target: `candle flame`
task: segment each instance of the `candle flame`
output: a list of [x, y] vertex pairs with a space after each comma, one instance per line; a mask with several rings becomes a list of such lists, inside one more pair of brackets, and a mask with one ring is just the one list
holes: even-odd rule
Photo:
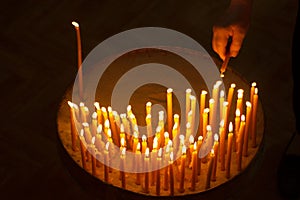
[[160, 133], [161, 129], [161, 127], [159, 126], [157, 126], [156, 131], [156, 133]]
[[188, 117], [191, 117], [193, 113], [193, 111], [191, 109], [188, 113]]
[[101, 111], [105, 113], [107, 112], [106, 108], [105, 107], [101, 107]]
[[148, 146], [145, 151], [145, 157], [148, 158], [149, 156], [149, 152], [150, 154]]
[[227, 107], [229, 103], [226, 101], [223, 102], [223, 107]]
[[125, 132], [124, 124], [121, 123], [120, 128], [120, 132], [123, 133]]
[[138, 133], [139, 132], [138, 127], [138, 125], [136, 123], [133, 128], [135, 133], [136, 131]]
[[198, 141], [202, 141], [203, 140], [203, 136], [199, 136], [198, 139]]
[[214, 102], [214, 99], [210, 99], [209, 102], [209, 104], [214, 104], [215, 100]]
[[164, 121], [164, 111], [159, 111], [159, 121]]
[[146, 142], [147, 138], [146, 135], [143, 135], [142, 137], [142, 141], [145, 142]]
[[124, 147], [125, 145], [125, 138], [123, 136], [121, 139], [121, 146]]
[[82, 124], [84, 128], [88, 128], [89, 126], [90, 125], [86, 122], [83, 122]]
[[207, 114], [208, 112], [209, 114], [209, 108], [205, 108], [203, 112]]
[[247, 101], [246, 102], [246, 106], [250, 108], [251, 108], [251, 102]]
[[233, 130], [233, 123], [231, 121], [229, 124], [229, 132], [231, 133]]
[[162, 155], [162, 149], [161, 147], [158, 151], [158, 157], [160, 157], [161, 159]]
[[203, 90], [201, 91], [201, 95], [206, 95], [207, 93], [207, 91]]
[[216, 132], [216, 134], [214, 134], [214, 141], [218, 141], [219, 140], [219, 136]]
[[190, 144], [193, 144], [194, 142], [194, 136], [192, 135], [190, 135], [189, 140]]
[[185, 136], [181, 134], [179, 136], [181, 146], [182, 145], [184, 145]]
[[132, 111], [132, 107], [133, 106], [129, 105], [127, 107], [127, 112], [131, 112]]
[[197, 98], [193, 95], [191, 95], [190, 98], [191, 101], [195, 101], [196, 99]]
[[112, 113], [112, 107], [110, 106], [108, 106], [107, 111], [110, 113]]
[[97, 110], [100, 110], [100, 106], [99, 102], [94, 102], [94, 105]]
[[168, 88], [167, 91], [167, 93], [172, 93], [173, 91], [173, 89], [172, 88]]
[[164, 132], [164, 136], [165, 138], [169, 138], [169, 133], [168, 132]]
[[104, 127], [106, 128], [110, 128], [110, 123], [108, 119], [106, 119], [104, 123]]
[[242, 99], [244, 94], [244, 90], [243, 89], [239, 89], [238, 92], [238, 99]]
[[233, 82], [230, 87], [234, 89], [236, 86], [235, 82], [234, 84]]
[[79, 106], [82, 107], [84, 107], [85, 106], [83, 102], [80, 102]]
[[220, 122], [220, 127], [222, 127], [223, 129], [224, 125], [224, 120], [223, 118]]
[[152, 105], [152, 103], [151, 102], [147, 102], [146, 105], [147, 107], [151, 107]]
[[82, 128], [80, 131], [80, 136], [83, 137], [84, 135], [84, 130]]
[[173, 130], [176, 130], [178, 127], [178, 123], [175, 123], [173, 126]]
[[108, 129], [107, 132], [108, 137], [111, 138], [112, 136], [111, 129]]
[[224, 98], [225, 94], [224, 90], [221, 90], [220, 93], [220, 98]]
[[151, 114], [147, 114], [146, 119], [147, 120], [151, 120], [151, 116], [152, 118]]
[[141, 144], [139, 142], [137, 145], [137, 151], [140, 151], [141, 148]]
[[214, 155], [215, 151], [214, 153], [214, 149], [211, 150], [211, 155]]
[[97, 132], [99, 135], [102, 131], [102, 124], [99, 124], [97, 128]]
[[79, 24], [77, 22], [73, 21], [72, 20], [72, 24], [75, 28], [79, 28]]
[[179, 115], [178, 114], [174, 114], [174, 119], [176, 119], [174, 120], [179, 119]]
[[186, 154], [186, 150], [187, 150], [185, 145], [183, 145], [182, 150], [182, 154]]
[[172, 140], [170, 140], [168, 141], [168, 145], [170, 148], [174, 145], [173, 144]]
[[243, 121], [244, 123], [245, 119], [245, 115], [242, 115], [241, 117], [241, 121]]
[[92, 117], [93, 119], [97, 119], [97, 117], [98, 117], [96, 112], [93, 112]]
[[68, 105], [72, 108], [73, 108], [73, 103], [70, 101], [68, 101]]
[[210, 125], [207, 125], [206, 129], [208, 133], [209, 132], [212, 130]]
[[256, 87], [257, 83], [256, 85], [256, 82], [254, 82], [250, 85], [253, 87]]
[[170, 154], [170, 161], [173, 161], [174, 160], [174, 156], [172, 151]]
[[186, 126], [187, 129], [191, 128], [191, 126], [190, 122], [188, 122], [187, 121]]
[[190, 94], [192, 90], [189, 88], [187, 90], [186, 88], [186, 93], [189, 94]]
[[258, 94], [258, 88], [255, 88], [255, 89], [254, 93], [257, 94]]
[[126, 119], [126, 114], [125, 113], [121, 113], [120, 116], [122, 119]]
[[236, 109], [236, 116], [239, 117], [240, 117], [241, 113], [239, 109]]
[[84, 107], [84, 111], [87, 113], [89, 113], [89, 111], [88, 107]]
[[91, 141], [94, 146], [95, 143], [95, 138], [96, 140], [95, 136], [93, 136]]
[[125, 156], [126, 152], [126, 148], [124, 147], [123, 146], [121, 153], [122, 156]]
[[197, 144], [198, 143], [194, 142], [194, 151], [198, 150], [197, 149]]
[[110, 143], [108, 141], [105, 146], [105, 148], [108, 152], [109, 148]]
[[138, 133], [135, 131], [134, 130], [133, 137], [136, 139], [138, 139]]
[[158, 145], [158, 138], [155, 136], [153, 140], [153, 149], [157, 149]]

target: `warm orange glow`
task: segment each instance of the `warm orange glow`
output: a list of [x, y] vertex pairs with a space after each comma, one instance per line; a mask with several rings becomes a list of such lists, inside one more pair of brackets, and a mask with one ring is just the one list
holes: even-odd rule
[[186, 154], [186, 151], [187, 149], [185, 145], [183, 145], [182, 150], [182, 154]]
[[106, 119], [104, 123], [104, 127], [106, 128], [110, 128], [110, 123], [108, 119]]
[[112, 136], [111, 129], [108, 129], [107, 132], [108, 137], [111, 138]]
[[237, 87], [236, 86], [236, 84], [232, 83], [230, 87], [233, 88]]
[[72, 24], [75, 28], [79, 28], [79, 24], [77, 22], [73, 21], [72, 20]]
[[251, 107], [251, 103], [248, 101], [247, 100], [246, 105], [247, 107]]
[[236, 116], [236, 117], [240, 117], [241, 112], [240, 111], [239, 109], [236, 109], [236, 114], [235, 112]]
[[230, 133], [233, 132], [233, 123], [231, 121], [229, 124], [229, 131]]
[[125, 145], [125, 138], [122, 137], [121, 140], [121, 146], [124, 147]]
[[137, 151], [140, 151], [141, 148], [141, 144], [139, 142], [137, 145]]
[[146, 142], [147, 138], [147, 136], [145, 135], [142, 136], [142, 141], [145, 142]]
[[174, 91], [172, 90], [174, 89], [170, 88], [168, 90], [167, 88], [167, 93], [172, 93]]
[[241, 121], [245, 121], [245, 115], [242, 115], [241, 117]]
[[207, 128], [207, 132], [210, 132], [212, 130], [210, 125], [207, 125], [206, 130]]
[[218, 141], [219, 140], [219, 136], [220, 135], [216, 134], [214, 136], [214, 141]]
[[158, 145], [158, 140], [156, 136], [155, 135], [153, 142], [153, 149], [157, 149]]
[[189, 143], [192, 144], [194, 143], [194, 136], [192, 135], [190, 135], [189, 139]]
[[238, 92], [238, 99], [244, 98], [243, 97], [244, 90], [242, 89], [240, 89], [236, 92]]
[[94, 105], [97, 110], [100, 110], [100, 106], [99, 102], [94, 102]]
[[148, 158], [149, 158], [149, 152], [150, 154], [149, 149], [147, 146], [145, 153], [145, 157]]
[[255, 89], [254, 93], [257, 94], [258, 94], [258, 88], [255, 88]]
[[254, 82], [250, 85], [253, 87], [256, 87], [257, 83], [256, 85], [256, 82]]
[[197, 149], [197, 144], [198, 143], [194, 142], [194, 147], [193, 148], [195, 152]]

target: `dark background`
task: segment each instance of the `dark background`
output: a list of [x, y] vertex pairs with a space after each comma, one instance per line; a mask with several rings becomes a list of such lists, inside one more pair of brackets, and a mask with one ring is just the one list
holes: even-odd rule
[[[69, 172], [60, 155], [60, 142], [57, 136], [56, 123], [56, 116], [59, 103], [67, 88], [75, 79], [77, 66], [76, 41], [75, 32], [71, 23], [74, 19], [80, 23], [82, 40], [83, 58], [98, 44], [107, 38], [122, 31], [137, 27], [152, 26], [170, 28], [181, 32], [191, 37], [201, 44], [213, 58], [219, 59], [211, 49], [212, 27], [214, 22], [228, 6], [229, 1], [216, 0], [166, 1], [155, 0], [149, 1], [138, 0], [124, 1], [93, 1], [71, 1], [67, 0], [25, 1], [1, 1], [0, 10], [0, 88], [1, 94], [0, 159], [0, 199], [14, 199], [18, 197], [30, 199], [93, 199], [90, 195]], [[280, 199], [277, 178], [277, 170], [285, 148], [294, 130], [294, 116], [292, 110], [292, 96], [291, 51], [292, 39], [297, 9], [297, 0], [265, 0], [254, 1], [252, 23], [240, 53], [238, 57], [230, 61], [229, 65], [247, 80], [257, 82], [266, 117], [265, 140], [263, 149], [259, 156], [260, 162], [247, 186], [242, 188], [231, 188], [237, 192], [231, 199]]]

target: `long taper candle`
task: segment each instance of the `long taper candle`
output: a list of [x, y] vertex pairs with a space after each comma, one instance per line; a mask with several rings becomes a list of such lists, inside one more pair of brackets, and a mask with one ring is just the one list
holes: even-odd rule
[[203, 136], [203, 115], [206, 104], [206, 99], [207, 91], [203, 90], [201, 91], [200, 100], [200, 116], [199, 123], [200, 121], [199, 126], [200, 128], [199, 129], [200, 131], [199, 136]]
[[[215, 153], [215, 158], [216, 162], [215, 160], [212, 171], [212, 175], [211, 179], [212, 181], [216, 181], [216, 177], [218, 158], [219, 140], [218, 142], [219, 138], [218, 134], [215, 134], [214, 137], [214, 144], [213, 148]], [[224, 133], [225, 132], [221, 133], [224, 134]], [[225, 171], [225, 166], [224, 169]]]
[[72, 24], [75, 28], [76, 32], [77, 44], [77, 55], [78, 71], [79, 88], [79, 94], [81, 101], [83, 98], [83, 84], [82, 69], [81, 67], [82, 63], [82, 54], [81, 43], [80, 28], [78, 23], [74, 21], [73, 20]]
[[[170, 133], [172, 132], [173, 122], [173, 118], [172, 103], [172, 97], [173, 89], [171, 88], [170, 87], [167, 91], [167, 114], [168, 132]], [[172, 135], [171, 138], [172, 140]]]
[[184, 185], [185, 179], [185, 169], [186, 153], [186, 147], [187, 146], [183, 145], [182, 150], [181, 160], [180, 173], [180, 179], [179, 188], [179, 192], [182, 193], [185, 191]]
[[212, 174], [212, 170], [214, 162], [218, 161], [216, 160], [215, 159], [214, 151], [212, 148], [210, 155], [210, 159], [208, 167], [206, 181], [205, 185], [205, 189], [209, 189], [210, 187], [210, 183]]
[[156, 195], [158, 195], [159, 197], [160, 193], [160, 170], [162, 159], [162, 148], [160, 148], [157, 155], [157, 165], [156, 180]]
[[197, 142], [194, 142], [192, 156], [192, 171], [191, 186], [191, 191], [195, 191], [197, 176]]
[[77, 131], [75, 123], [76, 121], [75, 111], [76, 107], [74, 106], [77, 105], [73, 103], [69, 101], [68, 100], [68, 104], [70, 108], [70, 117], [71, 131], [71, 135], [72, 147], [73, 151], [77, 151], [78, 149], [76, 144], [77, 138]]
[[227, 148], [227, 152], [226, 169], [226, 177], [227, 179], [230, 178], [231, 161], [232, 148], [233, 140], [233, 125], [231, 121], [229, 124], [228, 142]]
[[248, 156], [248, 147], [249, 131], [250, 124], [251, 114], [251, 104], [248, 100], [246, 103], [246, 121], [245, 128], [244, 139], [243, 152], [243, 156]]
[[237, 165], [237, 170], [240, 171], [241, 171], [242, 165], [242, 154], [244, 137], [245, 123], [245, 117], [243, 114], [241, 117], [241, 122], [239, 130], [238, 141], [238, 150], [237, 155], [238, 157], [237, 162], [238, 160]]
[[109, 147], [110, 143], [108, 141], [105, 146], [104, 155], [104, 176], [105, 182], [107, 182], [108, 184], [109, 180]]
[[228, 91], [227, 99], [228, 105], [228, 113], [230, 113], [232, 103], [233, 95], [236, 85], [233, 83], [232, 83]]
[[174, 196], [174, 180], [173, 165], [173, 160], [174, 160], [173, 156], [173, 152], [170, 153], [169, 169], [170, 186], [170, 196]]
[[256, 148], [256, 122], [257, 124], [256, 120], [257, 116], [255, 115], [257, 115], [258, 99], [258, 88], [255, 88], [255, 91], [253, 97], [253, 108], [252, 112], [251, 127], [252, 144], [253, 149], [255, 146]]
[[149, 155], [150, 151], [149, 153], [149, 148], [146, 148], [144, 162], [144, 172], [145, 170], [144, 176], [145, 174], [144, 181], [144, 191], [145, 193], [149, 193]]

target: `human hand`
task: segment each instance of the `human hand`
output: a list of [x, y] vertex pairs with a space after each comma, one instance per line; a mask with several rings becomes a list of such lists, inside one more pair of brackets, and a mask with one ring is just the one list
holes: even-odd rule
[[[230, 57], [236, 57], [239, 52], [246, 34], [250, 25], [251, 5], [250, 1], [248, 0], [245, 2], [241, 3], [242, 0], [232, 0], [231, 4], [223, 16], [221, 16], [217, 23], [213, 27], [213, 33], [212, 46], [214, 51], [219, 55], [223, 61], [228, 53]], [[227, 42], [231, 36], [231, 44], [226, 51]]]

